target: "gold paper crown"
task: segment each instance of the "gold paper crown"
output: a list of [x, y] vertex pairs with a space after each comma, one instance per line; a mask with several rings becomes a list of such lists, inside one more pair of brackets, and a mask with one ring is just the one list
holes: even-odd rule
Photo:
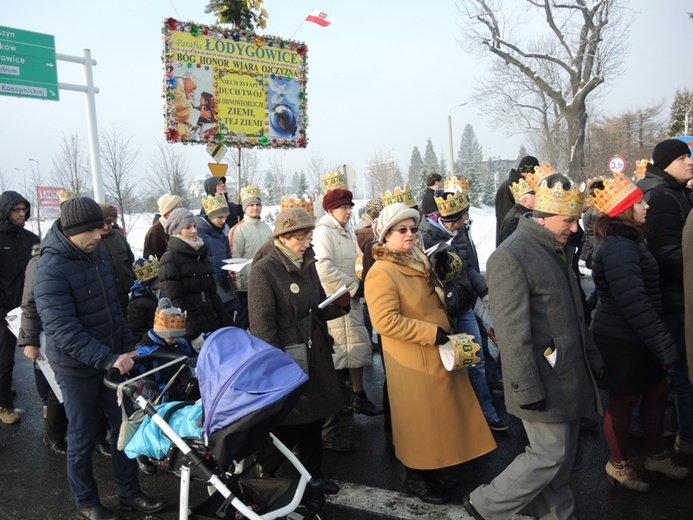
[[434, 199], [440, 213], [441, 217], [449, 217], [457, 214], [463, 211], [469, 207], [469, 197], [463, 192], [459, 192], [452, 195], [444, 193], [442, 197], [435, 197]]
[[347, 185], [346, 178], [344, 174], [340, 172], [333, 172], [321, 176], [321, 182], [324, 194], [329, 191], [337, 189], [347, 189]]
[[153, 279], [158, 276], [159, 262], [156, 256], [150, 256], [148, 260], [143, 258], [137, 260], [133, 266], [136, 277], [139, 282], [145, 282]]
[[295, 194], [293, 194], [289, 196], [282, 196], [280, 203], [280, 210], [283, 211], [287, 209], [294, 208], [300, 208], [304, 210], [312, 216], [314, 212], [314, 207], [312, 198], [308, 195], [304, 194], [300, 198]]
[[551, 165], [546, 162], [542, 162], [541, 165], [534, 168], [534, 172], [531, 172], [525, 175], [524, 179], [532, 186], [535, 193], [541, 181], [546, 177], [556, 172]]
[[576, 185], [572, 185], [570, 189], [565, 190], [561, 182], [555, 182], [551, 189], [545, 179], [540, 182], [535, 192], [536, 197], [534, 211], [540, 212], [553, 215], [580, 216], [584, 208], [584, 202], [583, 195]]
[[476, 354], [480, 349], [480, 345], [474, 342], [474, 336], [467, 334], [456, 334], [448, 336], [451, 341], [454, 353], [454, 362], [452, 370], [457, 370], [463, 368], [467, 368], [481, 362], [480, 358]]
[[155, 314], [153, 330], [161, 337], [179, 337], [185, 335], [187, 311], [181, 312], [180, 308], [170, 307], [165, 308], [158, 308]]
[[635, 181], [639, 180], [645, 177], [646, 170], [647, 164], [650, 162], [646, 159], [636, 160], [636, 169], [634, 172], [634, 177]]
[[[463, 262], [459, 255], [451, 251], [444, 251], [438, 254], [443, 254], [447, 256], [449, 260], [449, 270], [440, 270], [436, 267], [436, 273], [441, 281], [444, 283], [451, 282], [459, 277], [463, 268]], [[437, 254], [436, 258], [438, 258]]]
[[261, 195], [260, 189], [256, 186], [250, 185], [240, 189], [241, 201], [254, 197], [260, 199]]
[[389, 190], [379, 195], [384, 207], [396, 203], [404, 203], [410, 208], [416, 205], [416, 201], [411, 187], [405, 184], [403, 188], [397, 186], [393, 192], [389, 191]]
[[521, 197], [529, 193], [534, 192], [534, 188], [526, 179], [522, 178], [517, 182], [510, 184], [510, 190], [516, 203], [518, 202]]
[[470, 190], [470, 186], [469, 181], [465, 176], [460, 176], [459, 178], [455, 177], [446, 177], [444, 181], [444, 191], [456, 193], [455, 192], [461, 191], [468, 194]]
[[74, 198], [74, 193], [70, 190], [65, 189], [61, 189], [58, 193], [58, 196], [59, 204], [61, 204], [73, 198]]
[[229, 207], [226, 199], [222, 193], [217, 195], [211, 195], [207, 197], [202, 199], [202, 205], [207, 216], [211, 216], [215, 212], [217, 212], [221, 210], [229, 214]]
[[608, 215], [613, 210], [631, 194], [638, 189], [636, 185], [624, 175], [616, 172], [612, 172], [613, 177], [607, 178], [602, 177], [588, 180], [586, 184], [589, 188], [595, 183], [602, 182], [603, 188], [590, 189], [586, 200], [588, 204], [594, 208], [597, 212]]

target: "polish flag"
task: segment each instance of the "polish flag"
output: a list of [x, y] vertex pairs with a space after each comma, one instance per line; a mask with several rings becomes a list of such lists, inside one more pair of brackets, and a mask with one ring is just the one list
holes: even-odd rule
[[325, 13], [317, 10], [312, 10], [307, 17], [306, 20], [307, 21], [313, 22], [323, 27], [329, 26], [334, 20], [334, 18], [329, 16]]

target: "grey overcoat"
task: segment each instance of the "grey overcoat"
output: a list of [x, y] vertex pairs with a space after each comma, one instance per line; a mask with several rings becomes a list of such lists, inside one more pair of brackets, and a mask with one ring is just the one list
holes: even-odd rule
[[[526, 216], [521, 218], [517, 230], [496, 249], [489, 259], [487, 271], [491, 312], [499, 348], [502, 354], [505, 397], [507, 411], [524, 420], [543, 422], [564, 422], [578, 419], [595, 408], [602, 413], [592, 372], [597, 373], [604, 364], [585, 324], [577, 280], [571, 268], [572, 252], [556, 243], [551, 232]], [[523, 410], [520, 406], [536, 402], [546, 399], [546, 409], [542, 411]], [[555, 366], [551, 366], [544, 354], [548, 347], [557, 351]]]

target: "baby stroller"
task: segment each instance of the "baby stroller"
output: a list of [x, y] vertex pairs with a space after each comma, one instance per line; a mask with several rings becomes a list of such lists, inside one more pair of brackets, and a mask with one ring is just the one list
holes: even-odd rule
[[[281, 423], [296, 403], [300, 389], [309, 379], [289, 355], [238, 328], [228, 327], [216, 331], [207, 338], [197, 360], [197, 368], [204, 418], [200, 437], [181, 437], [147, 399], [137, 392], [137, 379], [122, 381], [117, 370], [112, 369], [105, 377], [106, 386], [117, 389], [119, 396], [127, 396], [148, 416], [142, 424], [152, 421], [171, 443], [165, 458], [166, 469], [181, 474], [179, 519], [188, 519], [191, 511], [195, 517], [218, 519], [248, 518], [252, 520], [318, 520], [323, 519], [324, 494], [319, 483], [311, 479], [310, 474], [291, 451], [272, 434], [271, 430]], [[245, 468], [240, 461], [271, 444], [282, 453], [300, 475], [298, 479], [256, 477], [251, 474], [252, 466]], [[189, 508], [191, 474], [207, 485], [212, 495], [200, 504]], [[156, 359], [160, 366], [154, 370], [167, 368], [173, 363], [189, 363], [189, 358], [155, 352], [149, 356], [135, 358], [136, 364]], [[136, 457], [150, 453], [134, 453]]]

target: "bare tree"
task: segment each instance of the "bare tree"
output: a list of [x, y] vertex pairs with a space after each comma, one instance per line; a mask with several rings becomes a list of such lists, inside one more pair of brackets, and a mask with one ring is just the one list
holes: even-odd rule
[[607, 172], [607, 164], [610, 157], [617, 153], [625, 158], [629, 169], [623, 173], [629, 174], [634, 170], [636, 161], [643, 159], [649, 159], [654, 145], [666, 136], [665, 114], [663, 110], [663, 102], [653, 105], [623, 112], [615, 116], [605, 118], [592, 122], [589, 127], [588, 144], [586, 151], [586, 171], [592, 176]]
[[330, 171], [327, 166], [323, 155], [317, 151], [311, 154], [305, 169], [309, 188], [310, 189], [316, 189], [321, 190], [321, 176], [327, 173]]
[[256, 150], [248, 149], [244, 149], [242, 153], [241, 166], [241, 177], [242, 187], [245, 186], [253, 185], [257, 186], [261, 180], [261, 176], [258, 171], [259, 165], [259, 158]]
[[0, 193], [6, 192], [9, 186], [9, 183], [4, 171], [0, 168]]
[[388, 157], [381, 152], [375, 152], [371, 157], [367, 165], [366, 175], [367, 183], [370, 188], [370, 197], [374, 198], [387, 191], [393, 191], [397, 186], [402, 187], [402, 177], [396, 162], [392, 157]]
[[38, 195], [38, 188], [43, 185], [43, 178], [40, 172], [40, 168], [38, 166], [35, 170], [32, 163], [31, 168], [30, 184], [28, 187], [28, 193], [23, 195], [31, 202], [31, 212], [37, 223], [37, 228], [36, 232], [40, 238], [42, 236], [41, 227], [41, 216]]
[[[622, 0], [566, 0], [560, 3], [550, 0], [525, 0], [525, 9], [513, 9], [503, 5], [502, 0], [458, 0], [458, 7], [463, 16], [461, 26], [465, 49], [472, 48], [484, 56], [488, 51], [505, 65], [506, 74], [494, 74], [495, 80], [486, 80], [494, 83], [496, 95], [488, 100], [487, 105], [512, 112], [520, 125], [538, 120], [532, 112], [537, 110], [555, 121], [547, 121], [546, 129], [558, 124], [565, 124], [566, 132], [563, 147], [568, 158], [568, 172], [579, 177], [584, 167], [585, 135], [588, 117], [588, 97], [610, 76], [615, 76], [627, 50], [625, 35], [629, 25], [623, 16]], [[518, 84], [521, 89], [530, 83], [534, 88], [524, 95], [517, 96]], [[535, 29], [539, 16], [545, 20], [545, 31]], [[546, 134], [546, 138], [557, 139], [556, 134]], [[530, 22], [533, 29], [527, 32]]]
[[63, 133], [57, 157], [53, 161], [53, 168], [52, 175], [53, 179], [58, 185], [71, 191], [77, 196], [90, 196], [92, 192], [89, 181], [90, 173], [89, 164], [89, 156], [82, 147], [76, 134], [72, 134], [68, 137]]
[[157, 197], [167, 193], [179, 195], [181, 197], [183, 206], [188, 208], [190, 202], [189, 198], [187, 172], [188, 167], [185, 161], [175, 145], [160, 142], [157, 143], [156, 152], [150, 164], [152, 173], [148, 183], [149, 191]]
[[134, 162], [138, 154], [132, 147], [132, 137], [125, 137], [114, 124], [109, 130], [101, 132], [101, 155], [104, 175], [103, 180], [107, 198], [114, 202], [118, 209], [121, 217], [122, 225], [126, 235], [130, 229], [127, 225], [126, 218], [126, 212], [132, 212], [136, 198], [134, 192], [137, 182], [131, 183], [131, 175]]

